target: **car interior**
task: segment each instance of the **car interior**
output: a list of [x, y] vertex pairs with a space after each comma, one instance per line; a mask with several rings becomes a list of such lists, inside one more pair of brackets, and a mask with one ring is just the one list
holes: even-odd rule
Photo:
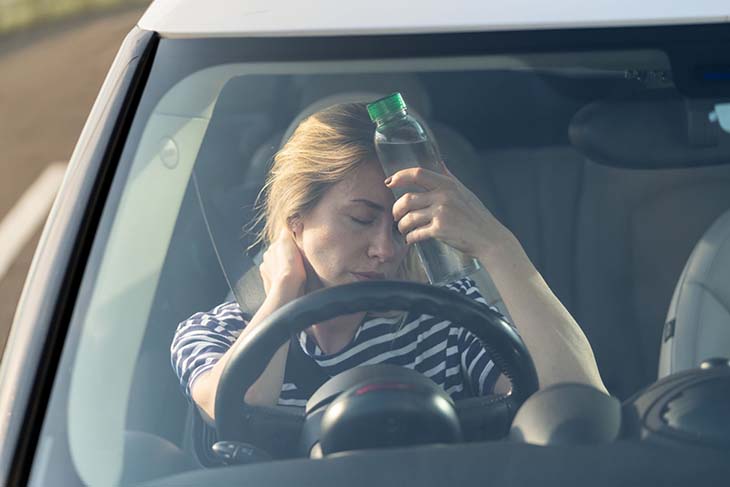
[[[593, 348], [604, 383], [611, 395], [623, 401], [663, 376], [697, 366], [702, 358], [730, 355], [730, 287], [726, 271], [730, 266], [730, 135], [707, 117], [720, 100], [690, 99], [679, 93], [671, 82], [624, 72], [585, 76], [538, 70], [490, 70], [486, 71], [353, 74], [246, 75], [229, 79], [218, 96], [184, 196], [158, 283], [131, 386], [125, 428], [129, 438], [123, 463], [136, 466], [124, 479], [136, 482], [206, 464], [190, 446], [195, 410], [185, 399], [170, 365], [169, 346], [178, 323], [197, 311], [210, 309], [232, 295], [253, 307], [258, 298], [247, 293], [241, 283], [255, 270], [258, 248], [247, 250], [253, 239], [244, 229], [255, 213], [254, 206], [272, 156], [303, 117], [336, 102], [369, 100], [399, 90], [413, 111], [431, 128], [448, 168], [516, 235], [540, 273], [581, 326]], [[494, 289], [485, 289], [490, 301], [509, 315]], [[161, 408], [154, 398], [166, 401]]]

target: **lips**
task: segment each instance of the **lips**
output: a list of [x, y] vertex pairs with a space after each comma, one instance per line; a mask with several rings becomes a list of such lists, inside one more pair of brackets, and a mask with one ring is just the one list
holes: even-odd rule
[[361, 280], [380, 280], [385, 279], [385, 274], [381, 273], [373, 272], [351, 272], [354, 276]]

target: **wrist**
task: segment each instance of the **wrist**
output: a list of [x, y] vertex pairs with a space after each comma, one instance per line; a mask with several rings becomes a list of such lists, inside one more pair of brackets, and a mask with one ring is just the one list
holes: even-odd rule
[[504, 263], [514, 260], [515, 254], [523, 251], [521, 245], [515, 236], [507, 229], [503, 227], [497, 235], [491, 235], [489, 239], [485, 239], [488, 243], [479, 251], [477, 256], [478, 260], [491, 269], [499, 266]]
[[273, 299], [279, 302], [287, 302], [295, 299], [301, 295], [303, 290], [303, 283], [300, 283], [292, 279], [282, 279], [272, 284], [267, 295], [267, 299]]

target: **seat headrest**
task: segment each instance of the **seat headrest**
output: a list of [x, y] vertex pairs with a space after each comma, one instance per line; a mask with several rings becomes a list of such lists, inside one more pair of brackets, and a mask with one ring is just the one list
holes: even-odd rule
[[431, 117], [431, 102], [427, 90], [417, 76], [412, 74], [396, 73], [359, 73], [357, 74], [348, 74], [305, 76], [296, 79], [295, 83], [299, 86], [300, 96], [299, 111], [323, 98], [341, 93], [381, 93], [385, 95], [395, 92], [401, 92], [409, 108], [413, 109], [426, 119]]
[[385, 95], [379, 93], [361, 92], [347, 92], [335, 94], [319, 99], [307, 106], [297, 114], [283, 134], [280, 145], [283, 146], [300, 123], [309, 116], [321, 110], [330, 106], [342, 103], [369, 103]]
[[589, 104], [577, 112], [569, 125], [569, 138], [574, 147], [594, 162], [605, 165], [640, 169], [692, 167], [730, 163], [730, 135], [722, 130], [718, 123], [710, 121], [709, 115], [717, 101], [686, 99], [674, 90], [662, 89], [634, 95], [622, 99], [604, 100]]
[[[381, 92], [340, 92], [317, 100], [304, 108], [292, 121], [285, 132], [281, 140], [281, 145], [283, 146], [300, 123], [309, 116], [317, 112], [330, 106], [342, 103], [370, 103], [391, 93]], [[423, 120], [422, 115], [417, 106], [413, 106], [409, 103], [409, 112], [417, 118]]]

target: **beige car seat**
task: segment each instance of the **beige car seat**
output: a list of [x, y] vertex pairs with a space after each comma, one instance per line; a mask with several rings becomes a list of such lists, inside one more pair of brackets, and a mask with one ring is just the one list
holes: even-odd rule
[[696, 244], [685, 266], [674, 292], [667, 316], [662, 339], [658, 374], [659, 378], [681, 371], [697, 367], [706, 359], [723, 357], [730, 360], [730, 209], [715, 221]]

